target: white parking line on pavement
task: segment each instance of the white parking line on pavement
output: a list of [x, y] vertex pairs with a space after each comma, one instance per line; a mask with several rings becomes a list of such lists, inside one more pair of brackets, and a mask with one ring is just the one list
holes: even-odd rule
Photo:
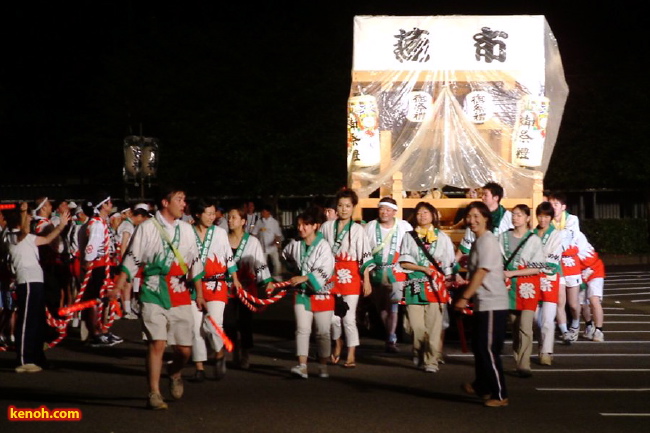
[[650, 392], [650, 388], [536, 388], [536, 390], [540, 391], [555, 392]]
[[650, 416], [650, 413], [600, 413], [601, 416], [615, 416], [634, 417], [645, 417]]
[[621, 314], [612, 314], [608, 313], [604, 315], [606, 316], [604, 317], [650, 317], [650, 314], [625, 314], [627, 313]]
[[611, 324], [650, 324], [650, 322], [646, 321], [608, 321], [604, 323], [608, 325]]
[[615, 298], [623, 296], [629, 296], [646, 295], [650, 295], [650, 292], [638, 292], [636, 293], [616, 293], [618, 294], [608, 296], [608, 299]]
[[598, 369], [599, 368], [589, 369], [567, 369], [545, 368], [538, 368], [530, 370], [534, 373], [579, 373], [583, 372], [587, 373], [592, 372], [622, 372], [620, 373], [629, 372], [650, 372], [650, 369], [608, 369], [604, 368]]

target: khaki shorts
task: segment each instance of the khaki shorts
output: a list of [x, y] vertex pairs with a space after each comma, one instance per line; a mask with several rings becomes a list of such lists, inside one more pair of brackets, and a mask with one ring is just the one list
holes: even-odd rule
[[194, 322], [191, 304], [174, 307], [168, 310], [156, 304], [143, 302], [141, 312], [142, 316], [143, 330], [148, 341], [167, 341], [169, 345], [192, 346], [193, 340], [193, 330]]

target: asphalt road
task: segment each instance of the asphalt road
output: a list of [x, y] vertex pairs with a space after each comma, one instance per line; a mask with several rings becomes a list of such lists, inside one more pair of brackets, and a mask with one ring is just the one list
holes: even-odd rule
[[[94, 349], [85, 347], [74, 328], [66, 340], [47, 354], [53, 368], [37, 374], [18, 374], [13, 371], [15, 353], [0, 353], [0, 403], [7, 414], [0, 418], [0, 432], [93, 432], [172, 432], [176, 433], [229, 432], [429, 432], [437, 430], [459, 432], [631, 432], [650, 431], [650, 270], [633, 267], [609, 268], [605, 291], [605, 343], [581, 340], [568, 347], [557, 343], [553, 366], [541, 367], [533, 355], [533, 378], [507, 377], [511, 405], [505, 408], [485, 408], [475, 399], [464, 395], [458, 386], [473, 376], [473, 354], [463, 352], [455, 328], [449, 330], [446, 342], [446, 363], [437, 374], [423, 373], [412, 365], [409, 344], [403, 343], [399, 354], [384, 354], [383, 342], [371, 333], [365, 335], [358, 350], [356, 370], [331, 365], [329, 379], [319, 379], [314, 370], [308, 380], [290, 378], [289, 369], [295, 364], [292, 313], [289, 301], [284, 299], [256, 316], [256, 346], [252, 353], [250, 370], [229, 369], [223, 381], [208, 380], [202, 383], [185, 382], [185, 397], [172, 403], [167, 411], [150, 411], [145, 408], [147, 391], [144, 373], [144, 348], [137, 321], [120, 320], [115, 323], [113, 331], [125, 338], [126, 342], [110, 348]], [[83, 418], [76, 422], [9, 422], [10, 407], [35, 409], [42, 406], [48, 409], [79, 409]], [[515, 368], [508, 342], [503, 358], [507, 371]], [[189, 378], [194, 370], [188, 367], [184, 377]]]

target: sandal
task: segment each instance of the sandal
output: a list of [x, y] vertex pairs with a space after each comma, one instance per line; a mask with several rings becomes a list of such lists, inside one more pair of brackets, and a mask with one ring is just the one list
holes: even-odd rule
[[339, 363], [340, 359], [340, 355], [337, 355], [331, 354], [330, 358], [330, 362], [335, 365]]
[[347, 362], [343, 364], [344, 369], [345, 368], [354, 368], [356, 367], [356, 363], [354, 362]]

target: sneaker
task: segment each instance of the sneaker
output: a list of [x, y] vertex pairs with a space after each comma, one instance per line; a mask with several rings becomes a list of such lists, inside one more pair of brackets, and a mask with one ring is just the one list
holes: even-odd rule
[[170, 377], [170, 391], [173, 398], [177, 400], [181, 398], [183, 394], [184, 390], [184, 387], [182, 377], [176, 377], [178, 378]]
[[597, 329], [596, 329], [593, 336], [592, 341], [597, 342], [603, 342], [604, 340], [604, 334], [601, 330]]
[[320, 364], [318, 368], [319, 373], [318, 374], [320, 378], [329, 378], [329, 375], [327, 365]]
[[159, 393], [152, 393], [154, 392], [148, 394], [148, 408], [152, 409], [153, 410], [163, 410], [168, 408], [168, 406], [164, 401], [162, 395]]
[[508, 406], [509, 402], [507, 398], [501, 400], [495, 399], [489, 399], [484, 402], [484, 406], [489, 407], [503, 407]]
[[130, 320], [134, 320], [138, 319], [138, 316], [135, 314], [131, 312], [127, 313], [123, 316], [123, 319]]
[[24, 364], [17, 367], [16, 367], [15, 371], [18, 373], [34, 373], [42, 371], [41, 367], [37, 365], [32, 363], [27, 363], [29, 364]]
[[308, 378], [308, 373], [307, 366], [304, 364], [300, 364], [295, 366], [290, 370], [292, 375], [293, 375], [306, 379]]
[[585, 330], [583, 337], [588, 340], [593, 340], [594, 333], [596, 329], [593, 325], [588, 325]]
[[214, 369], [215, 378], [216, 380], [220, 380], [224, 378], [226, 374], [227, 369], [226, 368], [226, 359], [225, 354], [224, 356], [216, 360], [215, 366]]
[[118, 344], [123, 342], [123, 339], [120, 337], [110, 332], [109, 332], [105, 334], [108, 338], [112, 345]]
[[101, 347], [110, 347], [116, 344], [117, 344], [117, 342], [111, 341], [108, 336], [107, 334], [103, 334], [95, 336], [88, 340], [89, 342], [90, 347], [96, 348]]
[[424, 371], [427, 373], [436, 373], [439, 371], [439, 367], [436, 365], [427, 365], [424, 367]]
[[539, 361], [540, 365], [544, 365], [548, 366], [552, 365], [552, 354], [544, 353], [545, 354], [540, 354], [539, 359]]
[[569, 328], [569, 330], [562, 335], [562, 340], [565, 345], [569, 345], [573, 342], [577, 341], [578, 337], [578, 330], [574, 328]]

